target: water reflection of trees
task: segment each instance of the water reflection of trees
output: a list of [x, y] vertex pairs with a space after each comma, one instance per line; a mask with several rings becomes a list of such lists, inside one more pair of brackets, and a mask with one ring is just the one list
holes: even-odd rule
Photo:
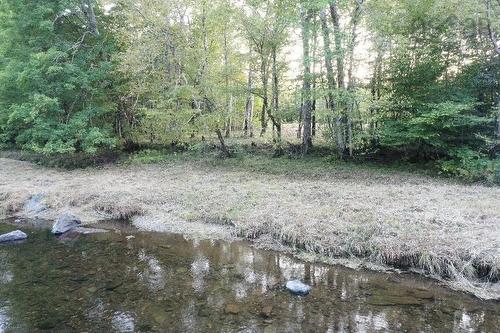
[[[445, 331], [492, 330], [500, 324], [499, 316], [465, 303], [448, 293], [440, 294], [444, 300], [430, 300], [420, 306], [376, 306], [370, 304], [372, 298], [389, 296], [397, 300], [415, 296], [408, 292], [423, 285], [407, 285], [388, 281], [387, 276], [298, 261], [292, 257], [274, 252], [258, 250], [245, 244], [208, 241], [191, 242], [179, 236], [144, 235], [128, 240], [118, 234], [76, 241], [58, 242], [45, 239], [12, 250], [0, 249], [0, 295], [10, 303], [8, 307], [0, 305], [0, 333], [2, 321], [13, 320], [18, 325], [25, 325], [27, 331], [41, 323], [58, 328], [128, 332], [144, 327], [182, 331], [230, 331], [236, 328], [259, 331], [266, 325], [276, 326], [281, 331], [302, 331], [357, 332], [378, 330], [399, 332], [407, 329]], [[297, 278], [315, 286], [310, 296], [304, 298], [293, 296], [283, 290], [284, 281]], [[271, 305], [273, 309], [272, 323], [266, 323], [260, 313], [262, 305]], [[229, 303], [236, 303], [240, 309], [238, 315], [226, 314], [224, 308]], [[47, 318], [56, 318], [54, 322], [42, 322]]]

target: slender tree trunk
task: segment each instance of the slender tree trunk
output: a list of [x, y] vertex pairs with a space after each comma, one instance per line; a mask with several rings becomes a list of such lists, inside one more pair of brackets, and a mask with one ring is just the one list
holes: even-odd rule
[[352, 116], [351, 116], [354, 111], [353, 108], [350, 108], [350, 116], [348, 116], [347, 120], [348, 142], [349, 156], [352, 157], [353, 155], [353, 131]]
[[[206, 73], [208, 65], [208, 33], [206, 27], [206, 22], [205, 7], [203, 7], [202, 16], [203, 47], [204, 51], [204, 56], [198, 76], [198, 84], [202, 84], [204, 80]], [[219, 125], [215, 130], [217, 136], [221, 145], [220, 148], [225, 157], [231, 157], [231, 154], [226, 145]], [[210, 114], [213, 110], [213, 106], [209, 101], [205, 90], [201, 89], [201, 93], [204, 97], [204, 101], [205, 107]], [[202, 107], [200, 102], [198, 102], [196, 98], [193, 98], [195, 104], [197, 109], [201, 111]], [[206, 129], [208, 127], [205, 122]]]
[[496, 126], [494, 135], [495, 139], [495, 145], [493, 148], [493, 158], [495, 158], [500, 157], [500, 92], [496, 91], [494, 98], [495, 98], [496, 104], [495, 102], [496, 112]]
[[[353, 76], [354, 66], [354, 50], [356, 45], [357, 39], [357, 27], [361, 18], [363, 0], [356, 0], [356, 6], [352, 15], [351, 28], [351, 34], [348, 52], [349, 57], [348, 74], [348, 91], [352, 94], [354, 94], [355, 89], [354, 74]], [[353, 120], [355, 108], [355, 101], [349, 103], [347, 118], [348, 146], [349, 150], [349, 156], [352, 157], [353, 155]]]
[[230, 137], [232, 129], [232, 122], [231, 118], [233, 113], [233, 104], [234, 98], [232, 94], [231, 93], [229, 97], [228, 110], [228, 114], [226, 118], [225, 131], [225, 137], [228, 138]]
[[377, 142], [375, 135], [375, 131], [377, 128], [376, 116], [378, 112], [378, 106], [375, 102], [381, 99], [380, 92], [380, 88], [382, 72], [382, 64], [384, 52], [382, 45], [378, 44], [376, 45], [377, 53], [376, 57], [373, 70], [373, 74], [370, 85], [371, 85], [371, 89], [372, 101], [373, 105], [369, 108], [369, 120], [368, 124], [369, 138], [369, 142], [371, 146], [376, 146]]
[[[485, 0], [486, 7], [488, 36], [492, 44], [492, 46], [496, 56], [500, 58], [500, 43], [497, 33], [493, 29], [491, 21], [492, 11], [493, 9], [491, 0]], [[496, 124], [494, 133], [495, 141], [495, 145], [493, 149], [493, 154], [498, 156], [500, 149], [500, 94], [497, 89], [494, 94], [495, 104], [497, 114], [496, 115]], [[500, 5], [500, 0], [497, 0], [498, 5]]]
[[[316, 120], [316, 116], [314, 112], [313, 114], [312, 117], [312, 136], [315, 137], [316, 135], [317, 124]], [[314, 111], [315, 112], [315, 101], [314, 103], [314, 108], [313, 106]]]
[[278, 143], [281, 144], [281, 137], [282, 133], [281, 126], [281, 119], [279, 113], [279, 80], [277, 64], [277, 51], [275, 47], [272, 50], [272, 92], [272, 97], [273, 115], [269, 115], [273, 122], [274, 127], [276, 128], [277, 136]]
[[357, 40], [357, 28], [361, 18], [362, 10], [362, 5], [365, 0], [356, 0], [356, 6], [352, 15], [351, 28], [351, 33], [348, 53], [349, 57], [348, 74], [348, 89], [352, 91], [355, 87], [354, 76], [353, 77], [354, 65], [354, 50], [356, 46]]
[[267, 60], [264, 55], [262, 55], [261, 62], [261, 77], [263, 88], [263, 94], [262, 99], [263, 97], [263, 103], [261, 113], [261, 131], [260, 136], [262, 136], [266, 133], [267, 129], [267, 118], [266, 116], [268, 108], [268, 68]]
[[248, 80], [247, 87], [247, 95], [245, 109], [244, 132], [245, 136], [250, 135], [248, 136], [253, 137], [253, 126], [252, 122], [254, 105], [254, 97], [252, 92], [253, 88], [253, 71], [252, 64], [249, 62]]
[[224, 128], [225, 126], [225, 137], [228, 138], [230, 137], [231, 129], [232, 104], [232, 95], [230, 91], [229, 82], [229, 50], [228, 41], [227, 30], [225, 27], [224, 32], [224, 58], [225, 78], [226, 100], [226, 114]]
[[317, 47], [317, 31], [318, 30], [314, 29], [313, 34], [313, 39], [312, 62], [312, 104], [311, 129], [311, 133], [313, 137], [316, 135], [316, 123], [315, 119], [316, 111], [316, 102], [317, 102], [316, 98], [317, 78], [316, 69]]
[[337, 86], [333, 66], [333, 55], [330, 44], [330, 33], [325, 13], [323, 10], [320, 14], [320, 18], [323, 37], [324, 55], [325, 66], [327, 74], [328, 95], [327, 99], [328, 107], [332, 113], [332, 117], [330, 117], [330, 130], [332, 130], [335, 138], [337, 151], [342, 156], [345, 146], [342, 133], [342, 128], [339, 115], [336, 115], [336, 106], [334, 98], [334, 92]]
[[[330, 3], [330, 13], [334, 29], [334, 34], [337, 68], [337, 87], [342, 90], [345, 89], [344, 76], [344, 50], [342, 44], [342, 34], [340, 24], [340, 17], [338, 13], [336, 0]], [[335, 126], [337, 133], [336, 135], [337, 139], [337, 147], [340, 157], [345, 156], [346, 146], [345, 140], [346, 128], [345, 109], [341, 107], [335, 120]]]
[[340, 17], [337, 8], [336, 1], [332, 1], [330, 4], [330, 13], [334, 29], [334, 36], [336, 53], [337, 69], [337, 78], [338, 88], [342, 89], [345, 87], [344, 82], [344, 52], [342, 44], [342, 34], [340, 26]]
[[304, 100], [302, 92], [301, 93], [301, 101], [299, 111], [299, 119], [297, 131], [297, 138], [300, 139], [302, 138], [302, 132], [303, 116]]
[[312, 108], [311, 89], [312, 83], [310, 51], [310, 44], [309, 46], [312, 14], [309, 10], [302, 8], [301, 13], [302, 32], [303, 50], [303, 90], [302, 92], [304, 100], [302, 114], [303, 112], [303, 123], [302, 148], [302, 152], [304, 155], [309, 153], [310, 149], [312, 146]]
[[225, 141], [221, 131], [218, 127], [216, 130], [216, 132], [217, 136], [221, 145], [221, 150], [225, 157], [230, 157], [232, 156], [230, 152], [225, 144]]

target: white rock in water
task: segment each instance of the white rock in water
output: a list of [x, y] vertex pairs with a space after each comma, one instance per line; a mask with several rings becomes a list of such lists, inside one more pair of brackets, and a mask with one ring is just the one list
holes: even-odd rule
[[305, 284], [298, 280], [291, 280], [293, 281], [288, 281], [286, 284], [286, 288], [294, 294], [299, 295], [307, 295], [310, 291], [312, 289], [311, 286]]
[[19, 230], [16, 230], [9, 233], [0, 235], [0, 243], [5, 242], [15, 241], [27, 239], [28, 238], [27, 234]]
[[57, 222], [53, 225], [52, 229], [52, 233], [58, 235], [58, 234], [62, 234], [77, 227], [81, 225], [81, 220], [77, 217], [73, 215], [68, 213], [64, 213], [58, 218]]

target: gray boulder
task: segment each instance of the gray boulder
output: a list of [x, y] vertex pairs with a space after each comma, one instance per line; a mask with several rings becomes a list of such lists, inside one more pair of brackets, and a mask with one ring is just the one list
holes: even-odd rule
[[31, 197], [28, 201], [26, 201], [23, 207], [25, 213], [30, 214], [38, 214], [46, 210], [47, 209], [46, 205], [42, 203], [43, 198], [45, 197], [41, 194], [37, 194], [32, 196]]
[[0, 235], [0, 243], [6, 242], [10, 242], [15, 241], [27, 239], [27, 234], [19, 230], [17, 230], [4, 234]]
[[296, 295], [301, 295], [303, 296], [308, 294], [312, 288], [311, 287], [311, 286], [305, 284], [298, 280], [291, 280], [286, 283], [286, 289], [287, 289], [291, 292]]
[[54, 224], [52, 227], [52, 233], [57, 235], [65, 233], [81, 225], [81, 220], [73, 214], [65, 213], [61, 215], [60, 215], [58, 219]]

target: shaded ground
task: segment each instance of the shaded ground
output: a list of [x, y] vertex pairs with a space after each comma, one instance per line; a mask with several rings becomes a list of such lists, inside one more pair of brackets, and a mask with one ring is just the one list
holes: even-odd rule
[[265, 244], [290, 246], [311, 254], [332, 258], [361, 258], [364, 262], [388, 265], [406, 269], [414, 269], [447, 281], [451, 287], [469, 291], [482, 298], [500, 298], [500, 188], [475, 185], [464, 185], [402, 172], [384, 172], [376, 169], [333, 167], [321, 173], [303, 174], [258, 171], [258, 167], [246, 168], [255, 161], [242, 159], [229, 165], [222, 163], [215, 165], [185, 160], [151, 165], [111, 166], [100, 169], [65, 171], [38, 167], [29, 163], [0, 158], [0, 215], [28, 215], [23, 209], [23, 204], [32, 196], [40, 193], [49, 208], [38, 216], [53, 219], [62, 211], [71, 211], [81, 216], [86, 223], [112, 218], [131, 218], [139, 228], [151, 230], [185, 232], [208, 238], [227, 238], [235, 235], [255, 239]]

